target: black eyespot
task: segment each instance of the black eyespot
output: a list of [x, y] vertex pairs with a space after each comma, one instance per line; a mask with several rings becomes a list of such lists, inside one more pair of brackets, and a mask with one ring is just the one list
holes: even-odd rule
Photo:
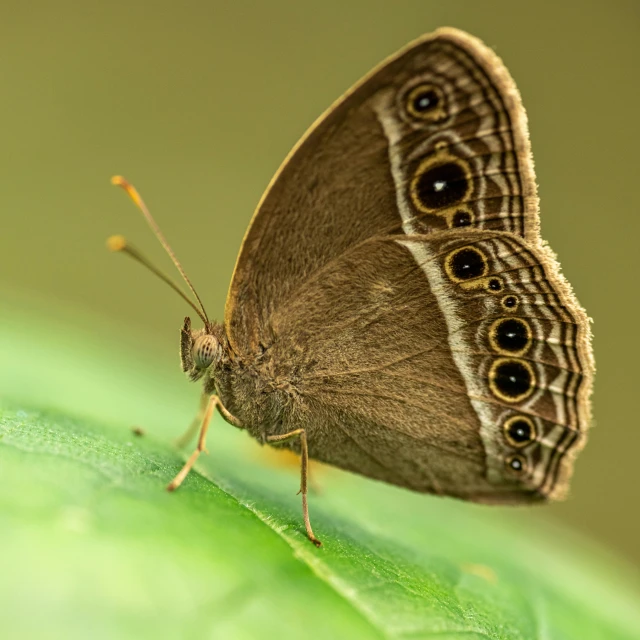
[[520, 416], [515, 416], [506, 421], [504, 428], [506, 438], [510, 444], [516, 447], [521, 447], [536, 439], [536, 432], [534, 424], [528, 417]]
[[470, 226], [472, 222], [471, 216], [469, 212], [461, 210], [456, 212], [453, 217], [453, 221], [452, 226], [455, 227], [463, 227]]
[[524, 399], [534, 390], [534, 377], [533, 370], [529, 364], [524, 361], [504, 358], [500, 358], [493, 362], [490, 373], [490, 386], [493, 393], [502, 399], [508, 402], [516, 402]]
[[523, 472], [526, 468], [526, 463], [523, 457], [518, 455], [510, 456], [506, 461], [506, 465], [510, 470], [519, 474]]
[[452, 278], [457, 281], [463, 281], [484, 276], [488, 268], [485, 256], [477, 249], [472, 247], [464, 247], [453, 252], [447, 257], [446, 266], [447, 270]]
[[502, 303], [505, 308], [511, 309], [516, 308], [518, 304], [518, 300], [516, 296], [508, 295], [510, 296], [505, 296], [502, 301]]
[[488, 287], [490, 290], [498, 292], [502, 290], [503, 286], [502, 281], [497, 278], [493, 278], [489, 280]]
[[445, 99], [442, 91], [438, 86], [431, 84], [422, 84], [415, 87], [407, 94], [405, 99], [406, 109], [410, 116], [417, 119], [433, 122], [438, 122], [446, 117]]
[[497, 321], [492, 327], [491, 332], [491, 340], [495, 349], [515, 353], [522, 353], [529, 346], [531, 339], [531, 331], [528, 324], [524, 320], [515, 318], [509, 318]]
[[439, 101], [439, 97], [434, 90], [430, 89], [421, 91], [412, 97], [412, 107], [415, 112], [423, 112], [437, 108]]
[[522, 421], [520, 422], [514, 423], [511, 425], [510, 432], [511, 437], [516, 441], [521, 442], [527, 442], [530, 438], [530, 427], [526, 422]]
[[419, 207], [429, 210], [434, 210], [452, 206], [463, 200], [466, 196], [469, 188], [469, 184], [463, 169], [456, 161], [443, 164], [436, 165], [417, 175], [412, 184], [412, 195]]

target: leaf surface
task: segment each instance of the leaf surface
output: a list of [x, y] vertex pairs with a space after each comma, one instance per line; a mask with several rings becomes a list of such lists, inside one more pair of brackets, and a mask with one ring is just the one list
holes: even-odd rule
[[[24, 321], [0, 326], [0, 347], [5, 358], [0, 380], [12, 397], [1, 404], [0, 441], [0, 620], [9, 637], [48, 638], [377, 638], [458, 640], [489, 639], [630, 639], [640, 636], [639, 596], [634, 576], [606, 551], [546, 521], [543, 509], [485, 507], [417, 494], [333, 470], [317, 469], [314, 478], [319, 490], [309, 497], [313, 526], [325, 546], [318, 550], [304, 538], [296, 469], [278, 464], [246, 436], [217, 418], [210, 431], [209, 452], [175, 495], [163, 491], [186, 457], [169, 442], [189, 420], [189, 400], [171, 376], [156, 368], [153, 355], [132, 366], [132, 351], [121, 352], [102, 337], [75, 332], [72, 343], [66, 340], [63, 322], [41, 338], [37, 371], [23, 356], [34, 344]], [[129, 414], [144, 418], [145, 437], [134, 436]]]

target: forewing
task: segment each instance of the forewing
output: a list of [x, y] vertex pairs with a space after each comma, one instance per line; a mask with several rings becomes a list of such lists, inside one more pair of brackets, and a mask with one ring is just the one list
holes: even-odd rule
[[241, 249], [227, 300], [224, 322], [231, 345], [239, 355], [253, 354], [272, 341], [271, 316], [318, 270], [364, 240], [380, 234], [413, 234], [454, 227], [506, 230], [538, 242], [537, 198], [524, 112], [515, 86], [501, 61], [478, 40], [454, 29], [442, 29], [413, 43], [377, 67], [327, 111], [304, 136], [277, 173], [259, 205]]

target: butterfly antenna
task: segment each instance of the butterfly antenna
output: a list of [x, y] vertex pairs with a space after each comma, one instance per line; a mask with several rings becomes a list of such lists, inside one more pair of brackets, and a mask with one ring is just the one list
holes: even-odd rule
[[136, 189], [123, 176], [114, 176], [111, 180], [112, 184], [123, 188], [140, 211], [178, 270], [199, 304], [200, 310], [193, 303], [172, 280], [157, 269], [136, 250], [128, 244], [122, 236], [112, 236], [107, 243], [108, 248], [113, 251], [123, 251], [148, 268], [181, 295], [198, 314], [203, 321], [207, 330], [211, 327], [205, 308], [201, 300], [183, 268]]
[[107, 248], [113, 252], [121, 252], [127, 254], [135, 260], [143, 265], [167, 284], [186, 302], [191, 306], [206, 325], [208, 327], [208, 320], [190, 298], [188, 298], [178, 285], [165, 274], [158, 269], [136, 249], [128, 243], [128, 242], [122, 235], [115, 235], [107, 238]]

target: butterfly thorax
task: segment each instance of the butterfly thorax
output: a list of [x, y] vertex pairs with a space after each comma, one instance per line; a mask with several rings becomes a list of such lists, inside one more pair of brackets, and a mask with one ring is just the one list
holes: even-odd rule
[[203, 379], [205, 395], [218, 395], [226, 410], [246, 429], [262, 443], [268, 435], [281, 432], [287, 407], [291, 407], [299, 394], [291, 377], [275, 371], [268, 348], [261, 347], [254, 353], [240, 355], [234, 351], [229, 341], [223, 325], [219, 323], [210, 323], [202, 329], [192, 330], [190, 318], [186, 317], [181, 331], [180, 354], [182, 369], [191, 381]]
[[273, 435], [285, 432], [293, 416], [303, 413], [303, 404], [299, 386], [294, 377], [282, 371], [275, 371], [272, 361], [267, 350], [261, 349], [259, 353], [240, 356], [233, 351], [227, 339], [223, 337], [220, 343], [221, 349], [221, 358], [205, 372], [204, 387], [205, 393], [218, 395], [225, 408], [237, 419], [250, 434], [261, 442], [265, 441], [267, 435]]

